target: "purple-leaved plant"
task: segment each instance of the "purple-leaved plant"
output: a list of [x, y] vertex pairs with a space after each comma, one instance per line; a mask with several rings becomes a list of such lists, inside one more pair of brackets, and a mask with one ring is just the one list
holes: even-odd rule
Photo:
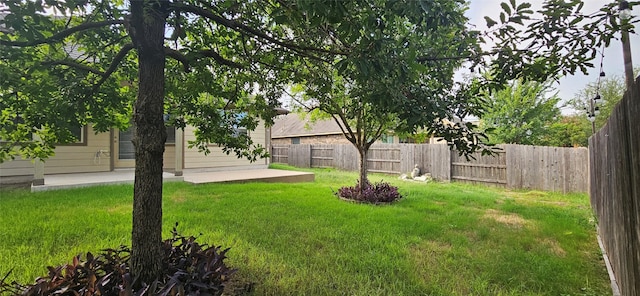
[[389, 184], [389, 183], [383, 181], [373, 184], [367, 182], [361, 187], [358, 181], [355, 186], [349, 186], [341, 187], [336, 193], [336, 195], [344, 199], [352, 200], [360, 202], [372, 203], [376, 204], [383, 203], [391, 203], [403, 197], [398, 191], [398, 188]]

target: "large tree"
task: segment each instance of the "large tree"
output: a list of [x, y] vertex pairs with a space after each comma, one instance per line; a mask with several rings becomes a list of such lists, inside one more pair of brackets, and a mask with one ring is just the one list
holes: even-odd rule
[[579, 115], [562, 116], [559, 121], [551, 124], [546, 135], [543, 138], [541, 144], [547, 146], [570, 147], [586, 147], [588, 144], [588, 139], [591, 134], [591, 126], [586, 117]]
[[[389, 130], [412, 132], [419, 128], [425, 128], [430, 132], [436, 132], [455, 145], [459, 152], [469, 153], [482, 148], [482, 135], [472, 132], [462, 123], [450, 124], [451, 117], [464, 117], [474, 110], [474, 97], [460, 97], [453, 80], [454, 70], [461, 65], [462, 60], [448, 57], [451, 53], [462, 56], [473, 56], [481, 53], [477, 41], [477, 33], [466, 29], [467, 19], [464, 15], [465, 4], [453, 1], [431, 3], [415, 1], [400, 5], [394, 1], [367, 3], [354, 1], [344, 5], [352, 15], [337, 22], [325, 22], [326, 29], [337, 33], [332, 41], [337, 50], [350, 52], [350, 56], [337, 56], [332, 63], [313, 63], [309, 68], [310, 73], [299, 89], [303, 95], [296, 100], [308, 110], [313, 110], [311, 118], [330, 116], [340, 127], [347, 140], [355, 146], [359, 154], [360, 174], [359, 185], [367, 184], [367, 156], [370, 146]], [[362, 27], [360, 31], [341, 31], [339, 27]]]
[[[543, 19], [532, 19], [528, 4], [504, 3], [500, 24], [487, 33], [469, 32], [461, 27], [466, 21], [460, 14], [462, 1], [439, 0], [429, 1], [305, 1], [271, 0], [242, 1], [232, 0], [202, 1], [137, 0], [31, 1], [3, 0], [0, 36], [0, 116], [3, 159], [18, 153], [28, 157], [45, 158], [52, 153], [53, 144], [71, 140], [70, 128], [92, 123], [97, 131], [106, 131], [110, 126], [123, 127], [133, 119], [136, 166], [132, 243], [132, 273], [148, 283], [159, 275], [162, 211], [162, 155], [166, 136], [163, 115], [168, 113], [175, 126], [193, 125], [198, 129], [196, 145], [206, 152], [208, 143], [218, 143], [231, 152], [254, 159], [264, 154], [264, 149], [243, 136], [233, 137], [233, 125], [255, 127], [259, 118], [269, 122], [284, 84], [308, 82], [320, 93], [340, 94], [340, 84], [321, 84], [340, 75], [348, 95], [363, 102], [362, 112], [392, 111], [408, 130], [424, 125], [439, 134], [464, 135], [468, 129], [442, 120], [447, 114], [479, 108], [472, 99], [477, 86], [495, 88], [512, 78], [543, 80], [558, 73], [571, 73], [589, 66], [588, 59], [620, 29], [612, 5], [605, 6], [601, 12], [584, 16], [577, 0], [567, 1], [549, 0], [542, 11]], [[490, 64], [495, 80], [451, 90], [450, 70], [465, 61], [472, 68]], [[481, 53], [474, 44], [475, 37], [480, 41], [493, 39], [495, 46]], [[478, 142], [458, 140], [451, 143], [474, 149]], [[448, 98], [462, 106], [450, 110]], [[419, 122], [422, 115], [439, 120]], [[360, 135], [361, 141], [371, 141], [368, 137]]]
[[483, 127], [491, 128], [490, 139], [492, 143], [509, 143], [531, 145], [543, 145], [553, 123], [559, 121], [561, 112], [557, 105], [560, 99], [553, 91], [549, 83], [539, 83], [534, 81], [524, 82], [520, 80], [515, 80], [505, 88], [495, 92], [489, 96], [486, 110], [481, 118]]
[[161, 270], [162, 180], [162, 157], [166, 136], [164, 115], [169, 113], [170, 123], [182, 128], [188, 124], [197, 127], [197, 141], [191, 144], [207, 152], [208, 143], [221, 144], [224, 150], [253, 159], [267, 154], [265, 148], [254, 144], [248, 136], [234, 134], [234, 125], [254, 129], [260, 119], [270, 122], [284, 82], [295, 82], [298, 76], [294, 69], [304, 63], [304, 59], [323, 60], [325, 55], [335, 55], [324, 49], [322, 38], [314, 38], [315, 27], [292, 37], [287, 27], [305, 27], [310, 18], [295, 2], [261, 1], [242, 2], [232, 1], [205, 2], [201, 1], [7, 1], [3, 1], [0, 40], [0, 87], [2, 159], [18, 155], [43, 159], [52, 154], [55, 144], [73, 140], [70, 129], [91, 123], [96, 131], [106, 131], [113, 126], [123, 128], [133, 121], [136, 166], [135, 171], [131, 265], [132, 273], [146, 283], [159, 276]]

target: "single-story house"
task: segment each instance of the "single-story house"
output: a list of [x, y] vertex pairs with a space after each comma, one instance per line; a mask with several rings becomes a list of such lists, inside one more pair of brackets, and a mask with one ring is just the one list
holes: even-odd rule
[[332, 119], [321, 120], [311, 123], [308, 116], [302, 118], [300, 114], [293, 113], [279, 116], [274, 120], [274, 124], [271, 128], [271, 144], [275, 145], [282, 144], [349, 144], [350, 142], [346, 139], [337, 123]]
[[[274, 124], [271, 128], [271, 144], [275, 145], [292, 144], [350, 144], [350, 142], [346, 139], [337, 123], [332, 119], [321, 120], [311, 123], [308, 116], [303, 116], [299, 114], [292, 113], [280, 116], [274, 120]], [[381, 143], [395, 144], [402, 143], [415, 143], [414, 139], [410, 138], [401, 138], [391, 132], [382, 135], [379, 141]], [[438, 143], [434, 137], [429, 139], [428, 143]]]
[[[56, 146], [54, 155], [44, 161], [18, 158], [0, 164], [0, 186], [7, 186], [13, 184], [32, 182], [34, 186], [43, 185], [46, 175], [53, 174], [107, 172], [122, 169], [131, 169], [135, 167], [134, 149], [131, 140], [133, 132], [114, 129], [109, 132], [95, 134], [90, 125], [80, 129], [76, 135], [80, 140], [76, 143]], [[217, 145], [211, 144], [209, 156], [199, 152], [197, 148], [188, 148], [188, 142], [195, 139], [194, 128], [187, 126], [184, 130], [176, 129], [172, 127], [167, 128], [168, 136], [164, 156], [164, 171], [173, 173], [177, 176], [181, 176], [184, 170], [193, 171], [207, 171], [268, 168], [269, 158], [252, 163], [245, 159], [238, 159], [234, 154], [226, 155]], [[261, 124], [253, 131], [247, 131], [252, 140], [266, 147], [270, 147], [269, 138], [269, 129]]]
[[[46, 175], [57, 174], [107, 172], [122, 169], [133, 169], [135, 165], [134, 149], [132, 140], [132, 131], [125, 131], [113, 129], [109, 132], [96, 134], [89, 125], [72, 132], [79, 140], [75, 143], [56, 146], [54, 155], [45, 160], [18, 158], [0, 163], [0, 187], [16, 184], [31, 183], [35, 186], [44, 185]], [[252, 163], [245, 159], [239, 159], [233, 153], [228, 155], [222, 152], [221, 148], [214, 144], [210, 145], [211, 154], [200, 153], [197, 148], [189, 148], [187, 143], [195, 139], [194, 128], [188, 126], [183, 130], [172, 128], [167, 128], [168, 135], [163, 160], [164, 171], [173, 173], [177, 176], [182, 176], [183, 171], [195, 172], [202, 171], [215, 171], [268, 168], [269, 158], [262, 159]], [[263, 122], [253, 131], [241, 130], [248, 134], [254, 142], [268, 148], [270, 144], [270, 129], [266, 128]], [[77, 57], [82, 54], [70, 47], [69, 52], [71, 56]], [[277, 113], [281, 114], [289, 112], [281, 108], [276, 108]], [[0, 21], [6, 14], [0, 13]], [[0, 25], [0, 30], [8, 31]]]

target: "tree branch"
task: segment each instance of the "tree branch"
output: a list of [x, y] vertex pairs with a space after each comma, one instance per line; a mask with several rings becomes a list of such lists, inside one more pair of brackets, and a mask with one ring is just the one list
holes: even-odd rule
[[307, 51], [310, 51], [335, 55], [348, 55], [348, 53], [344, 52], [328, 50], [320, 48], [307, 46], [301, 46], [278, 39], [256, 29], [235, 21], [227, 19], [202, 8], [190, 5], [179, 3], [172, 3], [172, 8], [185, 12], [192, 13], [211, 20], [221, 25], [237, 31], [245, 32], [280, 46], [299, 53]]
[[113, 73], [117, 68], [120, 62], [124, 59], [128, 52], [134, 48], [133, 44], [125, 44], [116, 55], [113, 60], [106, 72], [102, 73], [102, 77], [98, 83], [94, 85], [91, 91], [90, 96], [94, 94], [101, 86]]
[[190, 68], [189, 61], [185, 55], [178, 51], [170, 48], [168, 47], [164, 47], [164, 49], [165, 55], [181, 63], [185, 72], [190, 72]]
[[244, 68], [244, 66], [233, 61], [226, 59], [221, 56], [215, 51], [212, 49], [207, 49], [205, 50], [201, 50], [193, 54], [197, 55], [201, 55], [203, 57], [207, 57], [212, 58], [217, 62], [222, 65], [225, 65], [231, 67], [231, 68], [242, 69]]
[[105, 75], [105, 73], [99, 70], [77, 62], [69, 60], [58, 60], [60, 61], [55, 61], [43, 62], [43, 65], [61, 65], [66, 66], [93, 73], [101, 76]]
[[[459, 60], [461, 60], [470, 59], [474, 57], [469, 55], [470, 56], [456, 56], [436, 57], [419, 57], [416, 59], [418, 62], [437, 61]], [[484, 53], [486, 54], [480, 54], [483, 55], [489, 55], [489, 53]]]
[[112, 25], [120, 25], [124, 24], [125, 20], [111, 20], [109, 21], [105, 21], [90, 23], [85, 23], [59, 32], [47, 38], [39, 40], [27, 41], [20, 41], [0, 40], [0, 45], [10, 46], [25, 47], [34, 46], [47, 43], [51, 43], [59, 41], [75, 33], [86, 30]]
[[374, 134], [374, 136], [370, 138], [372, 139], [368, 141], [367, 140], [366, 146], [367, 144], [367, 149], [369, 147], [378, 140], [379, 137], [381, 136], [384, 126], [385, 125], [381, 124], [380, 125]]
[[[458, 60], [470, 60], [485, 56], [489, 56], [498, 54], [506, 50], [500, 49], [496, 49], [494, 50], [486, 51], [478, 53], [474, 55], [445, 56], [433, 56], [435, 57], [427, 56], [417, 57], [416, 60], [418, 62], [439, 61]], [[526, 48], [524, 49], [511, 49], [512, 52], [520, 53], [535, 52], [537, 51], [537, 49], [533, 50], [530, 48]], [[544, 46], [542, 43], [539, 47], [540, 48]]]
[[240, 64], [230, 60], [223, 58], [222, 56], [212, 49], [207, 49], [194, 52], [187, 53], [186, 55], [176, 50], [166, 47], [164, 49], [166, 56], [170, 57], [178, 61], [183, 64], [184, 69], [185, 73], [190, 71], [190, 62], [198, 60], [201, 58], [212, 58], [219, 64], [227, 66], [232, 68], [239, 69], [244, 69], [244, 66]]
[[335, 114], [331, 114], [334, 120], [338, 125], [345, 136], [352, 144], [357, 145], [357, 140], [356, 136], [351, 128], [347, 123], [346, 119], [343, 113], [344, 112], [338, 112], [338, 116], [337, 118]]
[[96, 51], [87, 52], [83, 54], [84, 58], [80, 60], [83, 62], [87, 60], [98, 53], [98, 51], [105, 51], [107, 48], [112, 46], [116, 44], [120, 44], [123, 40], [129, 37], [129, 36], [124, 35], [126, 36], [121, 36], [121, 37], [110, 42], [103, 46], [99, 49], [94, 50]]

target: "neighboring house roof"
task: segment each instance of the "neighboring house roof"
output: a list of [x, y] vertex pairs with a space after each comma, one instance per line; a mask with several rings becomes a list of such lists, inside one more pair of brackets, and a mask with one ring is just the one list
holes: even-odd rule
[[[78, 44], [64, 44], [63, 47], [64, 52], [68, 55], [68, 58], [75, 59], [82, 59], [87, 57], [83, 52], [78, 49]], [[0, 13], [0, 32], [2, 33], [9, 34], [13, 32], [13, 30], [7, 27], [4, 21], [5, 17], [6, 17], [7, 13]], [[94, 58], [90, 59], [91, 62], [95, 62], [98, 60]], [[55, 19], [62, 18], [59, 16], [51, 16]]]
[[8, 34], [9, 33], [11, 33], [11, 30], [7, 28], [6, 24], [4, 24], [4, 19], [6, 15], [6, 13], [0, 13], [0, 32]]
[[333, 119], [319, 120], [313, 123], [310, 122], [307, 114], [302, 120], [300, 114], [291, 113], [277, 118], [275, 119], [274, 124], [271, 129], [272, 138], [283, 138], [308, 136], [343, 134], [337, 123]]

